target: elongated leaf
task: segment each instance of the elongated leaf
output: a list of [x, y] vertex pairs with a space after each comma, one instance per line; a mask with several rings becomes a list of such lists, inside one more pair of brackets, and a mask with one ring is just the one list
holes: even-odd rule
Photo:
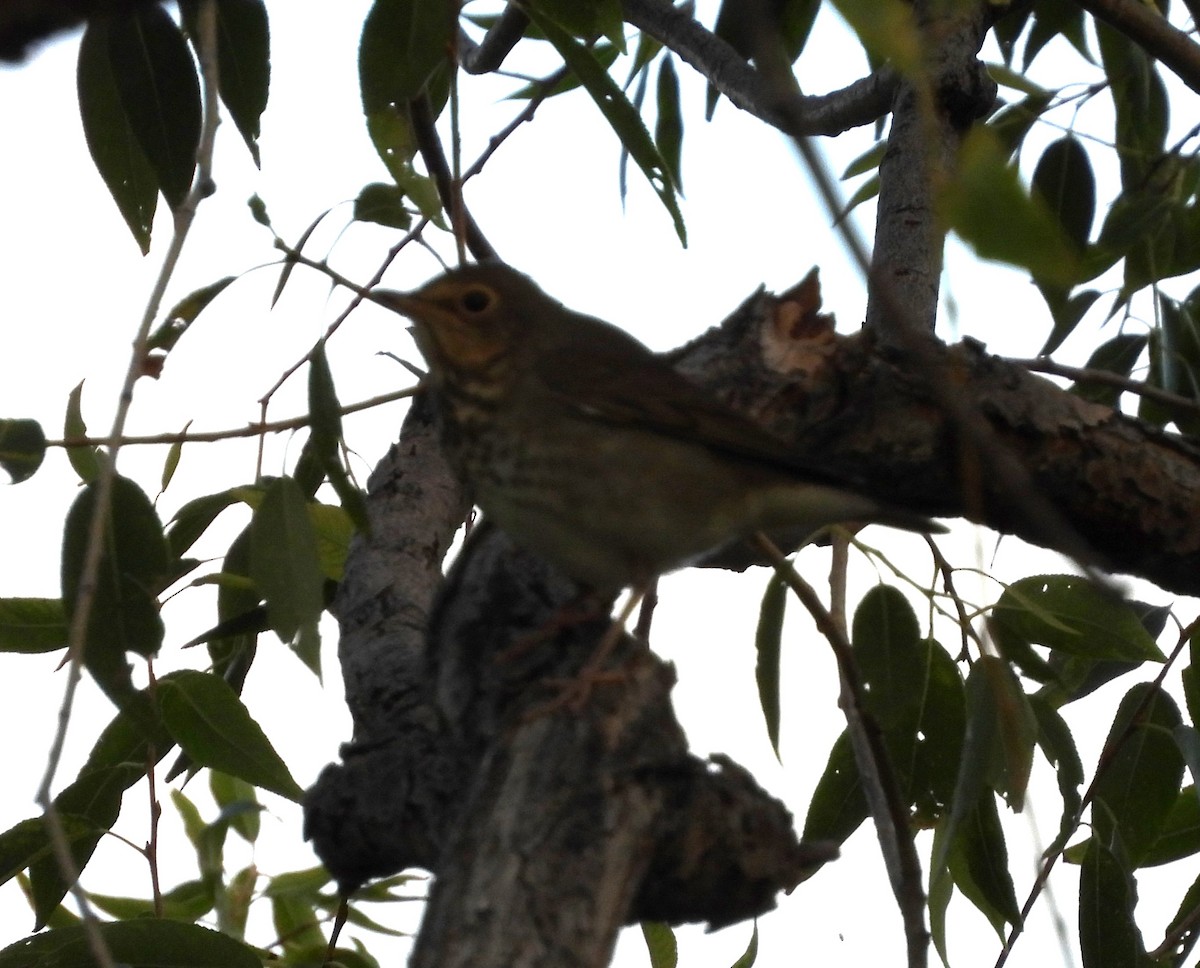
[[303, 494], [292, 478], [280, 478], [269, 485], [252, 520], [250, 570], [256, 584], [266, 600], [271, 625], [284, 643], [291, 643], [303, 626], [315, 624], [323, 608], [323, 575], [320, 567], [317, 545]]
[[201, 111], [199, 82], [193, 60], [181, 31], [162, 6], [141, 4], [110, 20], [107, 42], [112, 74], [129, 127], [158, 179], [158, 186], [172, 209], [178, 208], [190, 190], [200, 137]]
[[1032, 179], [1032, 185], [1058, 220], [1066, 235], [1081, 253], [1086, 248], [1095, 214], [1096, 195], [1095, 180], [1087, 153], [1078, 138], [1068, 135], [1052, 143], [1039, 160]]
[[[162, 527], [151, 502], [135, 483], [119, 475], [114, 479], [110, 506], [102, 533], [104, 542], [88, 622], [83, 663], [109, 697], [120, 706], [134, 694], [125, 652], [148, 656], [155, 654], [162, 643], [163, 627], [155, 597], [170, 572], [169, 559]], [[96, 503], [98, 484], [86, 487], [69, 510], [65, 526], [62, 563], [63, 598], [68, 616], [74, 616]]]
[[[267, 11], [263, 0], [217, 0], [217, 53], [220, 96], [244, 141], [257, 167], [261, 167], [258, 143], [261, 116], [267, 105], [270, 75], [269, 27]], [[183, 0], [179, 6], [194, 43], [198, 35], [197, 20], [199, 0]]]
[[199, 315], [215, 297], [238, 277], [226, 276], [192, 292], [174, 305], [148, 339], [148, 349], [170, 351]]
[[826, 766], [810, 801], [802, 839], [806, 841], [829, 841], [840, 845], [867, 819], [869, 812], [848, 734], [843, 731], [831, 749]]
[[532, 4], [539, 13], [551, 19], [561, 28], [574, 36], [589, 40], [602, 36], [608, 38], [621, 52], [625, 52], [623, 13], [620, 0], [590, 0], [586, 3], [580, 3], [576, 0], [532, 0]]
[[676, 968], [678, 961], [678, 945], [673, 931], [669, 924], [658, 922], [642, 922], [641, 927], [650, 961], [651, 968]]
[[664, 162], [676, 191], [682, 191], [681, 167], [683, 132], [683, 122], [680, 104], [679, 83], [672, 56], [663, 57], [659, 70], [657, 86], [657, 110], [654, 142]]
[[109, 54], [109, 20], [103, 16], [89, 19], [80, 47], [77, 68], [77, 89], [84, 134], [94, 163], [143, 255], [149, 251], [153, 219], [157, 203], [159, 180], [131, 127], [121, 102]]
[[1062, 343], [1075, 329], [1086, 313], [1094, 304], [1100, 293], [1093, 289], [1083, 290], [1068, 296], [1068, 290], [1060, 287], [1039, 286], [1054, 321], [1051, 332], [1038, 355], [1048, 355], [1056, 351]]
[[[218, 931], [169, 919], [144, 918], [130, 921], [103, 922], [93, 927], [101, 936], [114, 963], [136, 968], [162, 968], [167, 963], [173, 968], [261, 968], [261, 959], [254, 949]], [[87, 929], [82, 924], [50, 931], [24, 939], [0, 951], [0, 968], [84, 968], [95, 964]]]
[[[996, 260], [1025, 268], [1039, 281], [1060, 285], [1071, 285], [1081, 277], [1080, 260], [1063, 230], [1039, 198], [1029, 195], [1021, 184], [1015, 168], [1007, 163], [1005, 151], [999, 139], [986, 127], [977, 127], [968, 132], [960, 148], [957, 177], [944, 180], [937, 201], [939, 213], [948, 225], [983, 258]], [[1005, 212], [1004, 219], [996, 219], [996, 212]]]
[[671, 216], [681, 243], [686, 246], [686, 232], [667, 165], [655, 145], [636, 110], [589, 50], [571, 37], [548, 18], [531, 9], [531, 17], [580, 80], [634, 161], [642, 171]]
[[1046, 758], [1055, 769], [1058, 786], [1063, 803], [1059, 832], [1055, 843], [1061, 848], [1074, 832], [1076, 815], [1081, 804], [1080, 788], [1084, 780], [1082, 764], [1069, 728], [1057, 711], [1038, 696], [1030, 697], [1030, 705], [1037, 719], [1038, 729], [1037, 742]]
[[266, 737], [232, 689], [217, 675], [187, 670], [181, 673], [160, 689], [163, 718], [173, 737], [196, 764], [214, 768], [298, 802], [303, 793]]
[[994, 628], [999, 636], [1012, 636], [1024, 641], [1091, 658], [1133, 661], [1163, 661], [1164, 657], [1132, 609], [1122, 602], [1097, 590], [1085, 579], [1067, 575], [1029, 576], [1010, 585], [993, 608]]
[[1095, 781], [1092, 820], [1097, 836], [1112, 844], [1116, 837], [1123, 844], [1131, 869], [1135, 869], [1158, 838], [1165, 819], [1179, 792], [1185, 764], [1171, 732], [1182, 723], [1173, 699], [1161, 692], [1154, 693], [1149, 705], [1134, 722], [1133, 716], [1151, 693], [1151, 684], [1142, 683], [1133, 687], [1122, 700], [1106, 741], [1106, 749], [1110, 750], [1108, 762]]
[[[1128, 377], [1147, 346], [1147, 336], [1137, 333], [1121, 333], [1097, 347], [1086, 364], [1088, 369], [1095, 369]], [[1072, 386], [1072, 392], [1088, 400], [1110, 406], [1116, 406], [1122, 391], [1118, 388], [1100, 384], [1082, 381]]]
[[11, 419], [0, 419], [0, 466], [10, 477], [12, 483], [20, 483], [31, 477], [41, 465], [45, 455], [45, 436], [39, 422], [29, 419]]
[[1133, 879], [1114, 853], [1094, 836], [1089, 842], [1081, 866], [1079, 896], [1079, 940], [1084, 968], [1144, 968], [1148, 960], [1141, 935], [1134, 918], [1137, 896]]
[[455, 28], [457, 7], [453, 4], [424, 2], [420, 0], [375, 0], [364, 22], [359, 51], [359, 81], [364, 113], [369, 117], [392, 106], [401, 106], [419, 95], [435, 70], [448, 56]]
[[755, 672], [760, 704], [772, 749], [779, 759], [778, 741], [780, 721], [779, 672], [782, 629], [788, 593], [786, 582], [773, 575], [766, 589], [761, 603], [755, 643], [756, 653], [756, 665]]
[[[84, 445], [67, 447], [68, 458], [73, 468], [84, 483], [91, 483], [99, 473], [102, 462], [106, 457], [97, 447]], [[88, 428], [82, 417], [81, 406], [81, 398], [83, 386], [82, 381], [70, 392], [64, 423], [64, 438], [71, 439], [86, 437]]]
[[950, 871], [956, 885], [988, 919], [999, 936], [1003, 938], [1005, 925], [1021, 923], [1020, 911], [1008, 865], [1007, 849], [997, 813], [995, 798], [986, 791], [976, 806], [965, 819], [960, 836], [950, 857]]
[[61, 600], [44, 598], [0, 598], [0, 651], [31, 654], [52, 651], [67, 646], [68, 628], [66, 614]]
[[1200, 854], [1200, 795], [1195, 785], [1189, 785], [1180, 791], [1165, 818], [1155, 841], [1141, 859], [1140, 867], [1145, 868], [1173, 862]]

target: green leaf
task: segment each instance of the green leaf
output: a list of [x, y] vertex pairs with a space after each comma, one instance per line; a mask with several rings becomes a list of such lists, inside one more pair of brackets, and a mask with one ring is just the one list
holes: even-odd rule
[[731, 968], [751, 968], [756, 963], [758, 951], [758, 939], [757, 922], [755, 920], [751, 936], [746, 949], [742, 955], [734, 962]]
[[755, 673], [760, 705], [772, 748], [778, 760], [780, 754], [778, 745], [780, 718], [779, 672], [782, 629], [788, 593], [788, 586], [778, 575], [771, 575], [761, 603], [755, 641], [756, 657]]
[[1141, 46], [1135, 43], [1119, 30], [1097, 20], [1095, 27], [1103, 66], [1116, 114], [1115, 137], [1121, 169], [1122, 187], [1127, 191], [1139, 189], [1153, 172], [1163, 152], [1169, 125], [1169, 102], [1163, 82], [1154, 62]]
[[862, 600], [855, 612], [852, 624], [851, 640], [867, 692], [866, 707], [886, 734], [899, 728], [913, 729], [917, 720], [917, 710], [921, 700], [924, 669], [916, 661], [920, 639], [916, 616], [903, 594], [891, 586], [877, 585]]
[[[256, 950], [223, 933], [196, 925], [166, 919], [144, 918], [135, 920], [97, 923], [91, 929], [98, 931], [114, 963], [136, 968], [240, 968], [261, 968], [262, 962]], [[81, 968], [95, 964], [86, 927], [81, 924], [50, 931], [26, 938], [0, 951], [0, 968]]]
[[990, 788], [1004, 793], [1014, 811], [1021, 808], [1029, 776], [1036, 733], [1036, 720], [1028, 701], [1007, 663], [995, 656], [984, 655], [974, 663], [966, 683], [966, 728], [960, 763], [948, 815], [939, 827], [939, 838], [931, 864], [931, 878], [942, 876], [970, 817]]
[[1103, 844], [1097, 835], [1089, 840], [1081, 866], [1079, 896], [1079, 941], [1084, 968], [1148, 968], [1149, 962], [1141, 935], [1134, 918], [1137, 896], [1134, 882], [1113, 851]]
[[[1195, 785], [1189, 785], [1180, 791], [1162, 823], [1158, 836], [1142, 858], [1139, 867], [1143, 868], [1156, 866], [1195, 856], [1200, 852], [1200, 796]], [[1178, 727], [1177, 734], [1179, 729], [1191, 729], [1191, 727]]]
[[899, 0], [833, 0], [833, 5], [856, 33], [871, 59], [876, 62], [889, 61], [901, 74], [917, 76], [923, 69], [923, 41], [911, 5]]
[[1122, 700], [1105, 744], [1107, 763], [1094, 782], [1092, 821], [1096, 836], [1109, 845], [1117, 838], [1123, 846], [1131, 869], [1136, 869], [1157, 839], [1179, 791], [1185, 764], [1172, 732], [1181, 722], [1179, 712], [1171, 698], [1148, 683], [1140, 683], [1129, 690]]
[[186, 197], [192, 182], [200, 136], [201, 110], [199, 82], [192, 57], [178, 26], [160, 5], [139, 5], [109, 21], [107, 45], [113, 79], [129, 126], [157, 178], [158, 185], [171, 208], [176, 210]]
[[988, 919], [999, 936], [1003, 938], [1005, 924], [1017, 925], [1022, 921], [1008, 864], [1007, 849], [997, 813], [995, 798], [986, 791], [962, 823], [961, 833], [949, 858], [949, 869], [956, 886]]
[[848, 734], [843, 730], [831, 749], [826, 766], [810, 801], [802, 838], [805, 841], [830, 841], [839, 846], [868, 818], [869, 812]]
[[678, 961], [678, 945], [673, 931], [669, 924], [658, 922], [641, 922], [641, 928], [649, 956], [651, 968], [676, 968]]
[[45, 435], [39, 423], [31, 419], [17, 419], [1, 418], [0, 423], [0, 466], [10, 477], [13, 484], [20, 483], [31, 477], [41, 465], [45, 455]]
[[84, 135], [95, 166], [144, 256], [149, 251], [153, 219], [157, 203], [158, 179], [131, 127], [121, 102], [109, 54], [110, 21], [104, 17], [89, 18], [80, 46], [77, 68], [77, 89]]
[[531, 19], [545, 34], [568, 66], [580, 80], [634, 161], [641, 169], [672, 218], [680, 242], [686, 247], [686, 232], [667, 165], [644, 126], [637, 111], [590, 51], [572, 38], [548, 18], [530, 9]]
[[1048, 92], [1029, 96], [1016, 103], [1002, 107], [989, 120], [987, 125], [999, 142], [1003, 158], [1008, 159], [1020, 150], [1026, 136], [1050, 105], [1053, 96]]
[[69, 631], [66, 614], [61, 600], [45, 598], [2, 598], [0, 602], [0, 652], [9, 652], [31, 654], [47, 652], [66, 647]]
[[1091, 59], [1087, 49], [1083, 10], [1069, 0], [1040, 0], [1034, 9], [1034, 21], [1028, 37], [1024, 54], [1024, 68], [1027, 73], [1035, 57], [1050, 40], [1060, 35], [1067, 39], [1085, 59]]
[[676, 191], [682, 191], [681, 166], [683, 131], [683, 122], [680, 104], [679, 83], [672, 56], [665, 56], [660, 63], [657, 86], [657, 109], [654, 142], [664, 162]]
[[1081, 805], [1080, 788], [1084, 779], [1082, 764], [1069, 728], [1059, 713], [1040, 697], [1034, 696], [1029, 700], [1038, 724], [1037, 742], [1047, 760], [1055, 769], [1057, 782], [1063, 805], [1058, 836], [1055, 843], [1061, 848], [1074, 833], [1076, 826], [1076, 816]]
[[291, 643], [303, 626], [315, 623], [324, 608], [323, 591], [324, 576], [320, 567], [317, 544], [303, 494], [293, 479], [285, 477], [274, 481], [268, 486], [251, 524], [250, 573], [266, 601], [271, 626], [283, 642]]
[[370, 222], [397, 229], [406, 230], [410, 228], [413, 217], [404, 204], [405, 193], [398, 185], [375, 182], [362, 187], [354, 203], [353, 216], [358, 221]]
[[243, 839], [252, 844], [257, 840], [261, 825], [261, 807], [258, 802], [255, 789], [252, 784], [218, 770], [210, 770], [210, 789], [216, 802], [222, 811], [222, 815], [228, 817], [233, 828]]
[[[1008, 163], [1006, 153], [999, 138], [987, 127], [975, 127], [968, 132], [960, 148], [957, 173], [942, 184], [937, 200], [938, 211], [948, 227], [952, 229], [982, 257], [1026, 268], [1038, 281], [1058, 285], [1071, 285], [1080, 277], [1080, 261], [1069, 240], [1041, 199], [1028, 194], [1021, 184], [1016, 168]], [[1003, 219], [996, 218], [997, 211], [1006, 213]]]
[[1090, 658], [1132, 661], [1163, 661], [1164, 657], [1129, 605], [1097, 589], [1085, 579], [1068, 575], [1041, 575], [1027, 577], [1011, 584], [992, 609], [992, 628], [997, 637], [1011, 637]]
[[1061, 287], [1045, 286], [1038, 286], [1050, 310], [1054, 323], [1052, 330], [1038, 355], [1048, 355], [1056, 351], [1062, 343], [1075, 329], [1086, 313], [1094, 304], [1100, 294], [1098, 290], [1092, 289], [1083, 290], [1068, 296], [1068, 290]]
[[1096, 195], [1095, 180], [1087, 153], [1078, 139], [1070, 134], [1049, 145], [1038, 162], [1032, 178], [1032, 187], [1045, 202], [1067, 236], [1080, 252], [1086, 248], [1095, 214]]
[[[106, 455], [95, 446], [84, 445], [67, 447], [67, 456], [73, 468], [82, 481], [87, 484], [95, 480], [99, 473], [103, 462], [107, 459]], [[69, 439], [77, 439], [87, 436], [87, 427], [81, 415], [81, 398], [83, 386], [83, 381], [70, 392], [64, 423], [64, 438]]]
[[148, 350], [160, 350], [169, 352], [208, 304], [238, 277], [226, 276], [192, 292], [173, 306], [150, 336], [147, 345]]
[[451, 48], [455, 30], [457, 5], [419, 0], [375, 0], [364, 22], [360, 43], [358, 60], [360, 89], [364, 114], [369, 116], [394, 106], [401, 106], [420, 95], [437, 67], [445, 61]]
[[131, 920], [137, 918], [151, 918], [159, 916], [178, 921], [195, 922], [213, 909], [214, 899], [211, 887], [199, 879], [183, 883], [169, 891], [163, 893], [161, 900], [161, 916], [153, 899], [106, 895], [89, 892], [88, 898], [98, 909], [121, 920]]
[[878, 170], [885, 154], [887, 145], [887, 141], [878, 141], [848, 164], [841, 176], [843, 180]]
[[[217, 57], [220, 96], [244, 141], [257, 167], [261, 167], [258, 140], [260, 133], [260, 118], [268, 102], [270, 72], [269, 25], [267, 11], [263, 0], [217, 0]], [[198, 40], [198, 0], [186, 0], [180, 4], [186, 26], [195, 44]]]
[[236, 693], [217, 675], [186, 670], [160, 688], [163, 719], [174, 739], [196, 764], [213, 768], [298, 802], [303, 793], [256, 722], [251, 717]]
[[208, 528], [218, 515], [229, 506], [236, 503], [241, 499], [234, 489], [224, 491], [196, 498], [188, 502], [177, 511], [168, 528], [167, 537], [172, 555], [180, 558]]
[[533, 0], [532, 5], [537, 12], [551, 19], [560, 27], [574, 36], [589, 40], [602, 36], [608, 38], [621, 52], [625, 52], [624, 31], [624, 18], [620, 0], [589, 0], [585, 3], [580, 3], [576, 0]]
[[[1146, 349], [1148, 338], [1143, 334], [1121, 333], [1097, 347], [1087, 361], [1086, 368], [1109, 372], [1121, 376], [1128, 377]], [[1112, 407], [1116, 406], [1123, 391], [1119, 388], [1087, 381], [1079, 381], [1071, 388], [1073, 392], [1084, 399]]]
[[[160, 523], [152, 503], [135, 483], [118, 475], [113, 480], [110, 506], [101, 533], [103, 543], [86, 634], [83, 660], [86, 667], [109, 697], [120, 707], [135, 693], [125, 655], [128, 651], [145, 657], [155, 654], [161, 645], [164, 632], [155, 595], [170, 572], [168, 551]], [[68, 512], [65, 525], [62, 562], [63, 599], [68, 617], [72, 617], [78, 601], [93, 519], [96, 512], [98, 484], [90, 484], [83, 490]]]

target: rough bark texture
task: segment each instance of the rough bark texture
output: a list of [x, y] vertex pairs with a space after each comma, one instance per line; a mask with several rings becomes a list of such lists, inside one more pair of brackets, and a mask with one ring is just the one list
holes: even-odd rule
[[[705, 764], [690, 755], [670, 706], [671, 670], [628, 637], [613, 658], [623, 676], [596, 688], [582, 708], [544, 708], [556, 696], [555, 680], [575, 674], [607, 627], [606, 619], [567, 623], [549, 637], [556, 613], [577, 599], [578, 589], [484, 525], [472, 535], [435, 600], [440, 558], [466, 507], [436, 452], [429, 415], [416, 407], [407, 421], [402, 440], [372, 480], [373, 537], [356, 545], [338, 603], [346, 683], [357, 730], [341, 764], [327, 768], [307, 798], [308, 831], [321, 857], [345, 888], [412, 865], [437, 874], [413, 963], [419, 965], [605, 965], [619, 925], [646, 918], [723, 924], [762, 912], [828, 854], [820, 845], [799, 845], [786, 810], [732, 763]], [[1200, 482], [1200, 449], [1077, 397], [970, 344], [929, 350], [917, 375], [861, 337], [836, 337], [812, 307], [812, 281], [781, 297], [756, 293], [725, 323], [672, 355], [676, 365], [738, 407], [892, 501], [935, 514], [966, 517], [1043, 542], [1025, 515], [1025, 499], [985, 472], [975, 446], [933, 400], [952, 390], [983, 419], [991, 436], [1020, 462], [1031, 484], [1110, 565], [1180, 592], [1200, 592], [1200, 526], [1191, 512]], [[520, 655], [497, 661], [498, 654], [524, 642]]]

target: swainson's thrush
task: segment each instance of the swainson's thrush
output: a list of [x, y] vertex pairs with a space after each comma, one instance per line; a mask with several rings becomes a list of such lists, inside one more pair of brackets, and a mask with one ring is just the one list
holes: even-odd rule
[[453, 269], [412, 293], [375, 290], [372, 298], [414, 320], [417, 343], [429, 366], [428, 386], [436, 396], [447, 457], [483, 512], [519, 543], [548, 559], [574, 578], [604, 592], [641, 584], [759, 531], [782, 528], [807, 534], [842, 521], [881, 520], [915, 530], [937, 530], [921, 516], [890, 508], [797, 458], [783, 443], [694, 384], [634, 338], [606, 322], [571, 311], [547, 295], [531, 279], [499, 263]]

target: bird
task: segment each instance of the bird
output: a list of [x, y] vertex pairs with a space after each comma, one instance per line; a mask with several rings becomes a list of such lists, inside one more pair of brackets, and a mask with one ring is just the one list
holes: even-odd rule
[[425, 383], [433, 396], [445, 456], [485, 518], [584, 586], [607, 594], [641, 586], [756, 534], [781, 529], [806, 535], [842, 522], [881, 521], [914, 531], [942, 531], [926, 517], [879, 502], [853, 483], [829, 473], [689, 379], [625, 331], [605, 321], [573, 311], [547, 294], [529, 277], [502, 263], [479, 263], [451, 269], [410, 293], [374, 288], [371, 299], [412, 320], [415, 341], [429, 368]]

